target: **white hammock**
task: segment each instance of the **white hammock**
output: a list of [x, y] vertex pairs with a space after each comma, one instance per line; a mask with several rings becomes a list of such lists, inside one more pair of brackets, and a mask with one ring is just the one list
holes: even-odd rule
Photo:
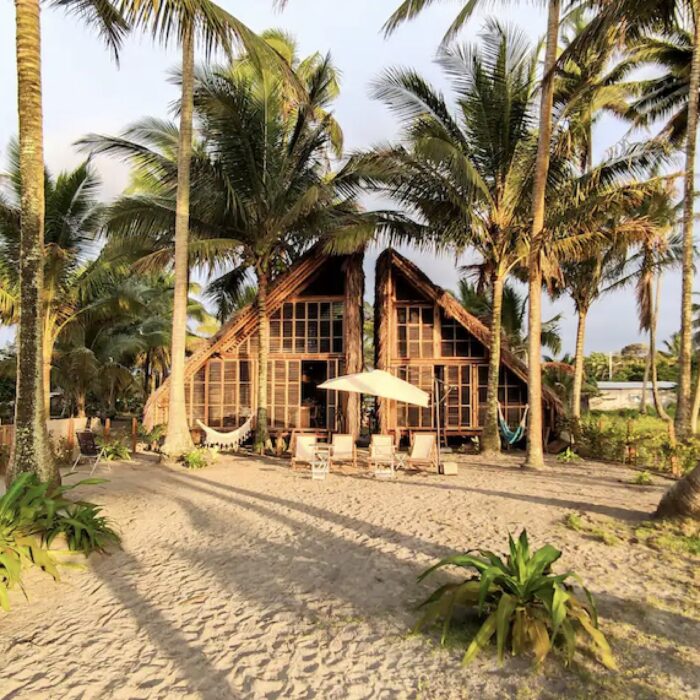
[[226, 450], [230, 450], [237, 451], [241, 443], [249, 436], [252, 431], [252, 425], [253, 417], [251, 416], [241, 426], [234, 430], [227, 432], [220, 432], [203, 424], [200, 420], [196, 421], [197, 425], [205, 432], [205, 441], [207, 446], [216, 447]]

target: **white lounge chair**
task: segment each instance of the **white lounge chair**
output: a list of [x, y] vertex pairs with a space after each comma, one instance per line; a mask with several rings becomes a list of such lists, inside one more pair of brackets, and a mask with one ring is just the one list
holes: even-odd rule
[[354, 438], [351, 434], [334, 434], [332, 438], [330, 457], [330, 467], [337, 463], [351, 463], [355, 469], [357, 466], [357, 456]]
[[438, 473], [438, 465], [436, 435], [433, 433], [414, 433], [410, 453], [405, 461], [407, 467], [432, 467]]
[[395, 473], [395, 464], [396, 460], [394, 440], [392, 436], [388, 435], [373, 435], [371, 441], [369, 449], [369, 468], [374, 471], [375, 477], [393, 477]]
[[298, 463], [312, 465], [316, 458], [316, 451], [317, 439], [315, 435], [309, 435], [299, 434], [294, 437], [294, 446], [291, 461], [291, 466], [293, 471]]

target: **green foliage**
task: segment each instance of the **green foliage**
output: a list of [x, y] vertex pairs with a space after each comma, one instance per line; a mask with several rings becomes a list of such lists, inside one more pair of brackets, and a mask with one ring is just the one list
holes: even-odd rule
[[108, 521], [101, 513], [101, 507], [82, 501], [71, 501], [64, 495], [79, 486], [105, 483], [99, 479], [87, 479], [73, 484], [56, 487], [39, 481], [34, 474], [22, 473], [12, 484], [8, 490], [0, 499], [0, 608], [9, 609], [8, 591], [15, 587], [21, 588], [22, 569], [36, 565], [57, 580], [59, 576], [56, 559], [47, 549], [59, 534], [65, 535], [69, 550], [82, 552], [86, 556], [95, 551], [103, 552], [108, 545], [119, 543], [120, 538]]
[[194, 449], [189, 452], [182, 455], [181, 461], [186, 468], [192, 470], [196, 470], [204, 468], [214, 462], [217, 456], [217, 451], [211, 448], [204, 448], [200, 447]]
[[637, 485], [651, 485], [653, 482], [651, 475], [648, 471], [645, 470], [639, 473], [638, 473], [636, 477], [630, 482]]
[[108, 546], [120, 544], [120, 536], [111, 526], [109, 521], [102, 513], [102, 507], [86, 502], [78, 502], [71, 504], [66, 504], [59, 513], [59, 515], [43, 534], [48, 547], [59, 534], [65, 536], [68, 547], [71, 551], [81, 552], [86, 556], [93, 552], [105, 552]]
[[166, 434], [167, 428], [167, 424], [159, 424], [154, 426], [150, 431], [146, 430], [142, 423], [138, 425], [138, 435], [141, 440], [146, 443], [150, 449], [157, 449], [160, 445]]
[[555, 575], [551, 572], [552, 564], [560, 558], [561, 552], [548, 544], [534, 552], [530, 551], [527, 535], [524, 529], [516, 541], [509, 534], [509, 553], [505, 559], [487, 550], [478, 550], [479, 556], [468, 553], [445, 558], [419, 575], [419, 582], [440, 568], [454, 566], [477, 572], [464, 581], [442, 585], [420, 606], [425, 612], [417, 624], [416, 630], [442, 620], [442, 638], [443, 644], [459, 609], [476, 610], [482, 624], [467, 648], [462, 663], [469, 663], [495, 636], [499, 660], [503, 661], [508, 643], [514, 656], [529, 650], [534, 653], [536, 664], [541, 664], [554, 646], [561, 645], [566, 663], [572, 661], [577, 645], [577, 634], [582, 630], [588, 634], [600, 660], [607, 668], [616, 669], [616, 664], [607, 640], [598, 627], [597, 615], [593, 599], [585, 588], [586, 604], [574, 596], [573, 587], [565, 582], [574, 575], [570, 573]]
[[580, 461], [581, 457], [572, 450], [571, 447], [567, 447], [565, 451], [557, 455], [557, 461], [561, 463], [572, 463]]
[[593, 413], [581, 419], [577, 449], [584, 457], [606, 461], [630, 463], [663, 471], [671, 471], [674, 459], [683, 473], [690, 471], [700, 460], [700, 440], [692, 438], [685, 443], [672, 444], [669, 438], [667, 423], [658, 417], [641, 415], [637, 412], [627, 412], [623, 414], [609, 413]]
[[98, 442], [103, 451], [102, 458], [107, 461], [131, 461], [131, 454], [128, 447], [119, 439], [110, 441], [98, 440]]

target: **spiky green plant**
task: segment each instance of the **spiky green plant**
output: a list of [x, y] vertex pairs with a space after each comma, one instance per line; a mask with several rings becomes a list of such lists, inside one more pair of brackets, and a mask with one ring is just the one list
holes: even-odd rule
[[608, 642], [599, 628], [594, 601], [587, 588], [581, 587], [587, 599], [585, 603], [578, 599], [566, 579], [577, 578], [571, 572], [555, 575], [551, 572], [552, 564], [560, 558], [561, 552], [548, 543], [534, 552], [530, 551], [526, 530], [516, 539], [509, 535], [509, 553], [505, 559], [488, 550], [477, 550], [478, 556], [469, 552], [445, 558], [418, 576], [419, 582], [438, 570], [448, 566], [455, 566], [477, 572], [465, 580], [442, 585], [419, 606], [425, 611], [416, 626], [417, 631], [442, 619], [442, 639], [444, 643], [458, 609], [475, 609], [483, 623], [469, 645], [462, 661], [467, 665], [495, 635], [499, 661], [503, 661], [508, 642], [514, 656], [530, 650], [534, 653], [536, 664], [541, 664], [554, 646], [561, 645], [567, 665], [572, 660], [577, 646], [577, 633], [582, 630], [587, 633], [594, 645], [599, 660], [608, 668], [615, 669], [616, 664]]
[[102, 459], [109, 461], [131, 461], [131, 454], [127, 446], [117, 439], [117, 440], [108, 441], [100, 440], [98, 441], [102, 450]]

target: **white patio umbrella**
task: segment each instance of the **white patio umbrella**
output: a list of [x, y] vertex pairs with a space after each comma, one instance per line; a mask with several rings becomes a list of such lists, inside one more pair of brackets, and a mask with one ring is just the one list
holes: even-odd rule
[[430, 398], [428, 393], [401, 379], [383, 370], [374, 370], [360, 373], [340, 376], [323, 382], [318, 388], [370, 395], [399, 401], [424, 407], [428, 407]]
[[[417, 405], [423, 407], [430, 407], [430, 395], [417, 387], [383, 370], [373, 370], [360, 373], [347, 375], [328, 380], [318, 386], [323, 389], [349, 392], [375, 396]], [[436, 405], [437, 439], [437, 455], [438, 465], [441, 465], [440, 444], [440, 430], [439, 401]], [[437, 379], [436, 381], [436, 396], [437, 392]]]

